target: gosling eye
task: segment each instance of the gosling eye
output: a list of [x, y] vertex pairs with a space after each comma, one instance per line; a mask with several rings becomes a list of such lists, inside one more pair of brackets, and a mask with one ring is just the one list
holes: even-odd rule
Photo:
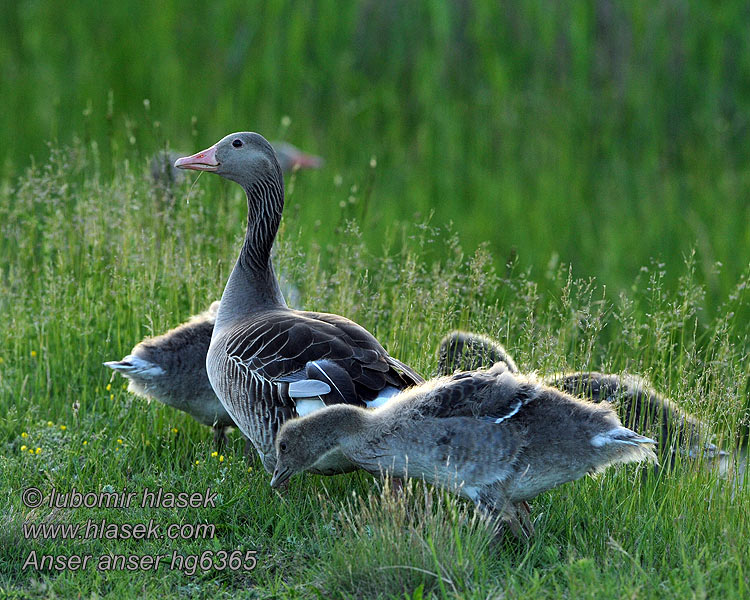
[[243, 144], [242, 140], [240, 139], [234, 139], [232, 143], [233, 147], [238, 148], [242, 146]]
[[286, 452], [288, 448], [286, 442], [282, 441], [279, 445], [279, 450], [282, 452]]

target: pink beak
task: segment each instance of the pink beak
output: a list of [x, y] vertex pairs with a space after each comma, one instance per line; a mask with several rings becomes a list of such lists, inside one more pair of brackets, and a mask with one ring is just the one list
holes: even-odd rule
[[214, 146], [190, 156], [184, 157], [177, 159], [174, 165], [177, 168], [204, 171], [216, 171], [220, 163], [216, 160], [216, 144]]

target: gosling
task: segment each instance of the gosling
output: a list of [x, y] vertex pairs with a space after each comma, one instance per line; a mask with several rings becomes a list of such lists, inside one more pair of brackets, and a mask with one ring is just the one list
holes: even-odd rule
[[218, 399], [209, 382], [205, 364], [219, 303], [215, 301], [206, 312], [193, 316], [190, 320], [159, 336], [145, 339], [134, 347], [131, 352], [120, 361], [110, 361], [102, 363], [129, 380], [128, 390], [134, 394], [158, 401], [187, 413], [202, 424], [213, 427], [215, 445], [220, 449], [227, 444], [227, 430], [235, 425], [232, 419]]
[[610, 406], [582, 401], [530, 378], [511, 373], [502, 363], [487, 371], [465, 372], [431, 381], [401, 393], [387, 405], [372, 411], [345, 405], [332, 405], [302, 418], [285, 422], [276, 439], [277, 461], [271, 484], [277, 488], [298, 472], [344, 460], [376, 475], [385, 473], [397, 478], [416, 477], [453, 491], [473, 501], [487, 516], [506, 522], [517, 537], [529, 537], [533, 531], [526, 502], [551, 488], [603, 470], [611, 464], [656, 460], [653, 440], [624, 427]]
[[[723, 458], [727, 454], [708, 439], [708, 426], [696, 417], [683, 410], [675, 403], [656, 391], [644, 378], [629, 373], [613, 374], [590, 371], [556, 373], [543, 379], [544, 383], [576, 397], [596, 403], [603, 402], [611, 403], [624, 423], [648, 432], [658, 432], [659, 440], [660, 461], [664, 464], [673, 464], [677, 454], [690, 459], [702, 459], [710, 461]], [[504, 363], [512, 373], [520, 372], [507, 350], [500, 344], [487, 336], [463, 331], [452, 331], [441, 340], [438, 349], [438, 375], [448, 375], [457, 371], [487, 368], [499, 362]]]

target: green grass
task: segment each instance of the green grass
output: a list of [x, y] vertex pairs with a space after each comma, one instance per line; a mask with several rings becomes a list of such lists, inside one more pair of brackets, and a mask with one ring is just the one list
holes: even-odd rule
[[[178, 412], [133, 398], [100, 362], [121, 357], [144, 336], [164, 331], [204, 308], [221, 293], [244, 232], [245, 204], [239, 189], [208, 175], [177, 188], [173, 204], [150, 188], [147, 161], [159, 147], [195, 152], [234, 130], [251, 129], [326, 156], [325, 169], [289, 177], [277, 262], [300, 289], [302, 308], [339, 312], [365, 325], [396, 356], [428, 375], [436, 368], [435, 345], [446, 331], [458, 327], [479, 331], [503, 341], [524, 370], [594, 369], [642, 373], [661, 391], [703, 419], [727, 449], [746, 441], [750, 416], [750, 143], [750, 14], [741, 0], [710, 7], [688, 0], [659, 7], [636, 3], [531, 0], [523, 3], [240, 0], [209, 4], [37, 0], [11, 3], [0, 12], [0, 316], [0, 598], [59, 597], [571, 598], [749, 597], [748, 487], [687, 463], [660, 475], [630, 467], [555, 489], [534, 501], [538, 535], [528, 547], [508, 540], [494, 546], [470, 505], [416, 485], [398, 502], [365, 475], [298, 478], [283, 497], [272, 492], [258, 463], [244, 460], [238, 434], [220, 462], [206, 430]], [[161, 572], [22, 572], [28, 553], [194, 553], [257, 549], [254, 571]], [[28, 485], [48, 489], [221, 491], [215, 509], [48, 510], [23, 507], [20, 494]], [[25, 540], [21, 524], [88, 520], [216, 524], [215, 539], [170, 542]]]
[[[507, 539], [495, 545], [471, 505], [415, 484], [397, 502], [369, 476], [297, 477], [283, 496], [273, 493], [259, 463], [243, 459], [241, 438], [235, 433], [222, 461], [213, 455], [210, 432], [179, 412], [132, 397], [100, 362], [123, 356], [142, 336], [161, 332], [207, 306], [221, 291], [241, 239], [246, 207], [237, 187], [205, 177], [178, 188], [173, 206], [153, 191], [137, 154], [109, 163], [99, 144], [81, 142], [52, 150], [51, 157], [0, 188], [0, 315], [0, 503], [0, 588], [10, 598], [92, 597], [233, 598], [279, 597], [300, 598], [560, 598], [747, 598], [750, 584], [750, 493], [747, 487], [699, 466], [679, 462], [672, 473], [628, 467], [560, 487], [533, 501], [538, 534], [528, 546]], [[477, 330], [503, 341], [524, 370], [597, 369], [641, 373], [663, 392], [706, 421], [722, 445], [731, 449], [747, 435], [749, 386], [748, 265], [717, 297], [717, 309], [707, 315], [699, 259], [688, 251], [678, 265], [649, 261], [621, 292], [573, 275], [565, 264], [551, 263], [541, 272], [524, 267], [524, 254], [497, 269], [496, 255], [486, 246], [465, 253], [457, 233], [433, 220], [394, 222], [379, 245], [359, 231], [357, 204], [348, 205], [340, 218], [314, 223], [299, 206], [346, 200], [348, 193], [324, 175], [289, 180], [290, 194], [276, 261], [300, 290], [302, 307], [343, 313], [369, 328], [393, 354], [428, 375], [436, 368], [436, 342], [452, 327]], [[209, 570], [191, 575], [162, 568], [159, 572], [23, 572], [23, 562], [33, 549], [39, 554], [187, 554], [257, 549], [257, 567], [250, 572]], [[117, 490], [219, 491], [215, 508], [29, 510], [20, 500], [23, 488], [87, 491]], [[89, 518], [114, 522], [203, 523], [217, 526], [213, 540], [25, 540], [23, 522], [84, 522]], [[371, 208], [388, 196], [378, 186], [372, 193]], [[366, 190], [366, 170], [357, 185]]]
[[[188, 6], [178, 0], [113, 2], [37, 0], [11, 3], [0, 12], [0, 100], [0, 175], [10, 181], [35, 157], [39, 165], [47, 159], [47, 140], [97, 142], [104, 170], [130, 159], [141, 162], [166, 143], [185, 152], [198, 151], [231, 131], [253, 129], [273, 138], [284, 137], [327, 158], [328, 168], [299, 182], [300, 223], [337, 222], [340, 202], [354, 196], [353, 216], [367, 215], [360, 225], [369, 249], [377, 248], [393, 221], [453, 223], [469, 251], [486, 242], [498, 269], [516, 250], [523, 268], [531, 266], [541, 290], [552, 291], [542, 276], [550, 263], [571, 264], [575, 278], [594, 276], [613, 293], [626, 289], [652, 257], [666, 265], [666, 284], [676, 286], [683, 257], [696, 248], [695, 275], [705, 289], [703, 323], [709, 323], [745, 269], [750, 251], [750, 194], [748, 124], [750, 109], [750, 15], [743, 0], [730, 0], [709, 8], [697, 0], [681, 0], [662, 6], [628, 2], [562, 0], [550, 8], [548, 0], [450, 2], [237, 0]], [[312, 227], [304, 227], [305, 243], [320, 239]], [[331, 190], [330, 181], [340, 174], [341, 187]], [[438, 246], [433, 255], [446, 260], [447, 254]]]

